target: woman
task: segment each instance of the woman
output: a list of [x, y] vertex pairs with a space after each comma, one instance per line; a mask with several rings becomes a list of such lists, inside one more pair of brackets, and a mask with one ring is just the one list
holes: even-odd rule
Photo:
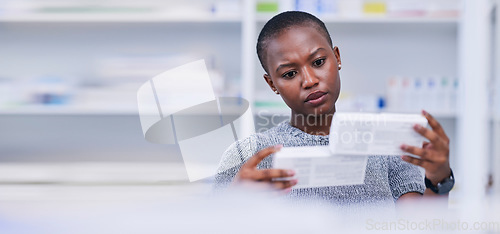
[[280, 96], [291, 109], [291, 119], [265, 132], [256, 134], [235, 143], [225, 152], [215, 179], [217, 187], [224, 187], [230, 184], [236, 184], [246, 181], [262, 182], [289, 193], [290, 197], [310, 197], [323, 199], [340, 204], [381, 203], [385, 204], [414, 197], [431, 196], [435, 194], [426, 187], [418, 166], [425, 168], [425, 176], [430, 183], [426, 183], [428, 187], [432, 187], [452, 176], [449, 161], [449, 140], [441, 126], [431, 115], [424, 111], [422, 113], [427, 119], [432, 130], [416, 125], [415, 130], [430, 141], [420, 147], [402, 145], [401, 149], [409, 153], [420, 156], [421, 158], [385, 156], [369, 156], [364, 184], [359, 185], [296, 189], [291, 189], [298, 182], [294, 180], [276, 180], [274, 179], [294, 176], [294, 171], [271, 168], [273, 157], [268, 157], [283, 147], [327, 145], [331, 122], [340, 90], [340, 79], [341, 59], [338, 47], [334, 46], [323, 22], [308, 13], [293, 11], [279, 14], [267, 22], [260, 33], [257, 44], [257, 51], [260, 62], [265, 71], [264, 78], [271, 89]]

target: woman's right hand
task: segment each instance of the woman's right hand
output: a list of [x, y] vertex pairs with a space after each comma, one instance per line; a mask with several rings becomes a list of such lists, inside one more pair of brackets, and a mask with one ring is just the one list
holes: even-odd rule
[[276, 145], [261, 150], [254, 155], [245, 163], [241, 167], [235, 178], [234, 183], [248, 182], [248, 181], [264, 183], [270, 185], [274, 188], [280, 190], [284, 190], [288, 192], [292, 189], [290, 188], [298, 183], [296, 179], [286, 180], [273, 180], [279, 178], [285, 178], [294, 176], [295, 172], [291, 170], [281, 169], [257, 169], [257, 165], [265, 158], [271, 154], [279, 151], [282, 147], [282, 145]]

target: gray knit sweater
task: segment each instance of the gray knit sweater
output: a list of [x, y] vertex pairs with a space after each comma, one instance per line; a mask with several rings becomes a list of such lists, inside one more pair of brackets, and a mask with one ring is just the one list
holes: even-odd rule
[[[409, 192], [414, 192], [423, 193], [425, 189], [422, 173], [418, 167], [402, 161], [400, 157], [388, 156], [369, 156], [366, 171], [364, 183], [360, 185], [338, 186], [296, 189], [292, 189], [292, 192], [288, 196], [292, 199], [304, 199], [313, 198], [327, 201], [337, 205], [373, 205], [394, 206], [394, 202], [402, 195]], [[224, 153], [220, 163], [219, 168], [215, 177], [215, 188], [219, 189], [224, 188], [232, 181], [242, 164], [258, 151], [269, 146], [281, 144], [285, 147], [290, 147], [324, 145], [328, 145], [329, 141], [329, 136], [311, 135], [306, 133], [292, 126], [288, 121], [281, 123], [265, 132], [254, 134], [247, 138], [233, 143]], [[259, 169], [272, 168], [273, 155], [270, 155], [261, 162], [258, 166]]]

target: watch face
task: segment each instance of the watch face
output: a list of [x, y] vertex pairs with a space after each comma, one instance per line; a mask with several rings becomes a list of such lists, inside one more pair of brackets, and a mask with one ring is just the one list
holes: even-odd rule
[[450, 192], [454, 185], [454, 178], [452, 170], [451, 173], [450, 177], [437, 184], [437, 186], [433, 186], [431, 182], [431, 181], [426, 178], [425, 179], [425, 184], [427, 188], [431, 189], [434, 193], [441, 194], [446, 194]]
[[454, 184], [454, 180], [450, 179], [446, 179], [444, 182], [440, 183], [438, 183], [437, 188], [437, 193], [440, 194], [445, 194], [449, 192], [453, 188]]

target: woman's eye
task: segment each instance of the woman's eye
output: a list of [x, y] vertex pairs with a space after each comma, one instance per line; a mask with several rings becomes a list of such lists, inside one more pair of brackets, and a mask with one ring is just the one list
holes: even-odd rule
[[298, 72], [294, 71], [289, 71], [291, 72], [288, 72], [284, 74], [283, 75], [284, 78], [293, 78], [296, 74]]
[[319, 60], [315, 60], [313, 64], [318, 67], [324, 64], [325, 59], [317, 59]]

